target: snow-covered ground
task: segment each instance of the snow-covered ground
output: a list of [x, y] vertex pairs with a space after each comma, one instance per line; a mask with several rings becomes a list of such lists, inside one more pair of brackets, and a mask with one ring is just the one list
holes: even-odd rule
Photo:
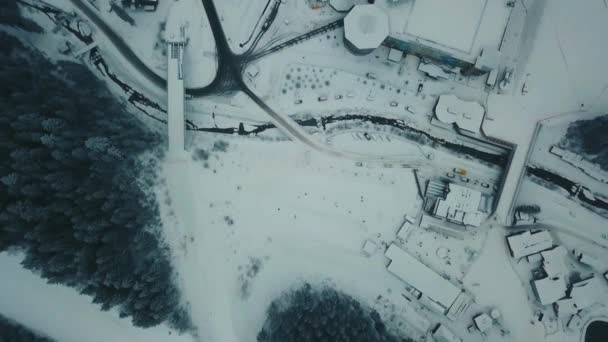
[[[260, 0], [250, 0], [246, 1], [236, 0], [224, 0], [215, 2], [231, 48], [237, 54], [247, 51], [253, 41], [248, 38], [252, 35], [255, 37], [262, 27], [276, 1]], [[303, 34], [324, 25], [343, 17], [346, 13], [338, 13], [327, 3], [312, 9], [308, 0], [296, 1], [291, 1], [281, 1], [279, 11], [273, 24], [259, 43], [259, 47], [264, 47], [268, 42], [284, 41]], [[264, 10], [268, 2], [270, 4], [265, 13]]]
[[[393, 297], [393, 304], [405, 303], [398, 292], [388, 293], [387, 288], [401, 288], [400, 282], [385, 270], [382, 252], [370, 259], [364, 257], [360, 251], [365, 239], [371, 239], [380, 245], [392, 242], [405, 214], [414, 215], [419, 208], [416, 185], [411, 171], [400, 169], [370, 169], [357, 167], [351, 162], [332, 160], [292, 143], [272, 143], [232, 139], [226, 152], [212, 151], [207, 159], [167, 164], [164, 171], [171, 205], [162, 209], [172, 245], [177, 253], [179, 270], [194, 317], [202, 333], [215, 340], [230, 341], [253, 341], [263, 322], [268, 304], [280, 293], [302, 281], [320, 282], [327, 281], [335, 284], [346, 292], [371, 304], [378, 295]], [[193, 156], [204, 156], [197, 148], [209, 151], [211, 143], [202, 142], [194, 149]]]
[[163, 325], [147, 329], [137, 328], [132, 325], [129, 319], [121, 319], [116, 309], [105, 312], [100, 310], [100, 306], [91, 302], [91, 297], [79, 294], [77, 290], [60, 285], [51, 285], [37, 275], [23, 268], [20, 264], [22, 256], [18, 254], [10, 254], [5, 252], [0, 254], [0, 268], [2, 275], [0, 283], [0, 313], [5, 316], [33, 330], [62, 342], [106, 342], [110, 341], [141, 342], [189, 342], [194, 340], [190, 335], [179, 335]]
[[[367, 238], [382, 246], [391, 242], [405, 214], [417, 214], [421, 205], [412, 173], [408, 169], [357, 167], [353, 162], [332, 159], [290, 142], [267, 142], [239, 137], [192, 134], [188, 138], [193, 159], [184, 162], [166, 161], [161, 172], [164, 182], [158, 187], [166, 239], [172, 247], [182, 287], [203, 341], [253, 341], [263, 322], [268, 304], [280, 293], [304, 281], [330, 283], [379, 310], [385, 319], [399, 321], [412, 336], [421, 337], [432, 323], [445, 320], [402, 298], [403, 284], [386, 271], [381, 251], [367, 259], [359, 251]], [[544, 11], [530, 13], [529, 20], [539, 22], [533, 34], [529, 31], [512, 94], [487, 94], [481, 78], [454, 77], [448, 81], [433, 81], [419, 72], [411, 56], [399, 63], [387, 62], [388, 49], [382, 48], [363, 58], [346, 52], [340, 28], [255, 62], [245, 82], [274, 109], [290, 115], [303, 113], [318, 116], [348, 111], [398, 118], [418, 128], [450, 140], [457, 139], [453, 132], [428, 124], [438, 95], [449, 93], [484, 104], [488, 112], [483, 128], [485, 134], [517, 145], [498, 211], [499, 222], [506, 220], [527, 159], [536, 121], [564, 113], [608, 111], [607, 45], [601, 43], [608, 28], [608, 7], [601, 1], [548, 0]], [[475, 297], [474, 312], [494, 306], [500, 310], [505, 337], [496, 328], [486, 336], [464, 333], [471, 315], [452, 325], [466, 341], [578, 341], [580, 333], [562, 330], [548, 336], [542, 323], [531, 324], [534, 308], [528, 282], [519, 275], [505, 247], [505, 229], [485, 224], [472, 239], [461, 242], [422, 230], [413, 231], [404, 247], [437, 271], [458, 282]], [[525, 179], [514, 204], [539, 203], [543, 209], [540, 220], [556, 228], [554, 233], [567, 245], [592, 250], [602, 258], [605, 254], [605, 220], [559, 194]], [[231, 98], [194, 99], [187, 102], [190, 118], [208, 126], [269, 122], [269, 118], [241, 93]], [[421, 152], [414, 144], [389, 133], [363, 126], [332, 130], [322, 137], [327, 144], [347, 150], [388, 155]], [[306, 1], [285, 1], [275, 22], [260, 44], [296, 36], [343, 16], [327, 6], [312, 10]], [[133, 43], [135, 51], [163, 74], [165, 61], [154, 28], [141, 35], [143, 25], [159, 26], [171, 1], [162, 1], [156, 14], [134, 13], [138, 26], [132, 27], [109, 12], [102, 15]], [[267, 1], [215, 1], [232, 48], [237, 53], [248, 48], [239, 46], [252, 31]], [[212, 65], [203, 61], [213, 55], [202, 40], [190, 41], [193, 54], [185, 56], [193, 71]], [[461, 162], [457, 156], [435, 151], [435, 176], [443, 176]], [[500, 181], [500, 170], [481, 165], [466, 167], [477, 176], [490, 178], [492, 183]], [[121, 57], [107, 57], [124, 76], [138, 80], [126, 67], [118, 67]], [[556, 136], [541, 135], [539, 149], [546, 149]], [[225, 152], [212, 146], [220, 138], [229, 142]], [[52, 336], [39, 319], [28, 324]], [[208, 26], [202, 15], [195, 27], [203, 29]], [[533, 0], [525, 0], [526, 6], [531, 12]], [[28, 325], [17, 313], [11, 317]], [[546, 160], [546, 156], [532, 154], [534, 158]], [[578, 176], [568, 168], [568, 175]]]

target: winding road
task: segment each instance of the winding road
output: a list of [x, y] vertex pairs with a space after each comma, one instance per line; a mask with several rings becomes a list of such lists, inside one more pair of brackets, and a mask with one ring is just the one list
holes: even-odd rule
[[[236, 91], [242, 91], [246, 94], [262, 109], [268, 114], [274, 124], [293, 140], [302, 143], [315, 150], [330, 156], [342, 158], [364, 163], [394, 163], [409, 168], [419, 168], [423, 166], [423, 158], [414, 158], [410, 155], [385, 157], [361, 154], [337, 150], [314, 139], [288, 115], [277, 113], [248, 87], [243, 78], [242, 71], [246, 62], [247, 56], [234, 54], [230, 47], [221, 23], [217, 9], [213, 0], [201, 0], [203, 4], [216, 44], [218, 63], [218, 71], [212, 83], [205, 87], [186, 89], [186, 93], [193, 97], [203, 97], [208, 95]], [[82, 0], [69, 0], [84, 15], [87, 20], [97, 28], [98, 32], [104, 34], [107, 39], [130, 64], [135, 70], [157, 87], [166, 88], [166, 80], [145, 64], [119, 35], [106, 23], [100, 18], [93, 8]]]

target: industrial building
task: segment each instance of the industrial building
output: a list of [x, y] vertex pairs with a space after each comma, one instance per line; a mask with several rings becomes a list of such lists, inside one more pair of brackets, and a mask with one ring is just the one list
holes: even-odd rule
[[[516, 0], [511, 6], [502, 1], [482, 0], [414, 0], [397, 2], [379, 1], [374, 5], [382, 10], [389, 25], [389, 31], [384, 40], [374, 47], [378, 40], [370, 41], [364, 50], [367, 53], [382, 44], [408, 53], [430, 58], [444, 65], [459, 68], [465, 72], [504, 72], [504, 64], [512, 64], [511, 60], [516, 53], [524, 26], [526, 12], [521, 3]], [[345, 31], [356, 30], [357, 22], [345, 22]], [[353, 12], [362, 6], [366, 7], [365, 11], [371, 12], [371, 5], [357, 5], [350, 11]], [[342, 9], [346, 8], [341, 2], [337, 1]], [[356, 49], [353, 51], [361, 53], [362, 51]]]
[[472, 298], [461, 289], [444, 278], [415, 258], [394, 244], [391, 244], [385, 253], [386, 256], [390, 261], [387, 266], [388, 270], [400, 279], [416, 289], [422, 294], [420, 301], [432, 310], [445, 314], [449, 318], [453, 320], [457, 319], [467, 310], [471, 303]]
[[549, 249], [553, 247], [553, 240], [549, 232], [544, 230], [535, 232], [528, 231], [508, 236], [507, 240], [512, 256], [517, 259], [541, 252], [541, 251]]

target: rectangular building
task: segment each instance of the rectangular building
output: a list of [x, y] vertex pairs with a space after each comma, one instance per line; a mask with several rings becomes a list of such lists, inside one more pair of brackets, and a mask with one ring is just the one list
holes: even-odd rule
[[553, 247], [553, 240], [548, 231], [543, 230], [533, 233], [530, 231], [513, 235], [507, 237], [507, 242], [511, 251], [512, 256], [517, 259], [549, 249]]
[[391, 244], [385, 254], [390, 260], [387, 269], [400, 279], [415, 288], [428, 298], [441, 307], [442, 313], [446, 313], [456, 301], [462, 291], [461, 289], [444, 278], [415, 258], [394, 244]]

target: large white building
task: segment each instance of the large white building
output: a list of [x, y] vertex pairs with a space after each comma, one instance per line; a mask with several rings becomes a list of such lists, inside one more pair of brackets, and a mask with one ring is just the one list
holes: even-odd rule
[[533, 281], [532, 286], [537, 298], [542, 305], [548, 305], [557, 302], [562, 298], [566, 297], [566, 293], [567, 289], [565, 278], [561, 277], [545, 277], [545, 278]]
[[391, 244], [385, 253], [386, 257], [390, 259], [387, 269], [400, 279], [422, 293], [421, 302], [433, 309], [447, 315], [451, 319], [456, 319], [462, 315], [468, 308], [472, 300], [464, 291], [444, 278], [415, 258], [394, 244]]
[[[472, 71], [502, 73], [514, 67], [527, 13], [521, 1], [514, 1], [512, 6], [507, 6], [504, 1], [488, 0], [411, 0], [407, 1], [376, 1], [375, 5], [386, 13], [385, 21], [389, 24], [387, 37], [382, 41], [384, 45], [412, 54], [427, 57], [446, 65]], [[342, 11], [348, 7], [344, 1], [334, 1]], [[349, 25], [345, 21], [345, 30], [349, 29]], [[368, 52], [375, 47], [369, 46]], [[358, 7], [367, 5], [357, 5], [352, 11]]]

